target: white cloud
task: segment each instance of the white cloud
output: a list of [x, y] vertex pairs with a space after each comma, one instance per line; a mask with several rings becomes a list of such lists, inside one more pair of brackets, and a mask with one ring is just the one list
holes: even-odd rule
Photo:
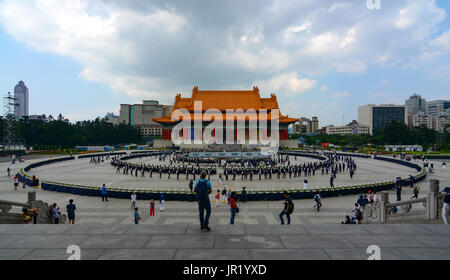
[[367, 69], [367, 65], [362, 61], [349, 61], [345, 63], [334, 63], [332, 64], [338, 73], [342, 73], [347, 72], [353, 75], [360, 75], [365, 73]]
[[319, 89], [323, 92], [324, 92], [328, 91], [328, 87], [327, 86], [323, 86]]
[[391, 82], [390, 81], [386, 79], [382, 79], [381, 83], [383, 84], [381, 85], [387, 86], [391, 85]]
[[333, 95], [333, 96], [335, 99], [339, 99], [347, 97], [350, 95], [348, 92], [335, 92]]
[[[11, 37], [33, 49], [67, 56], [80, 64], [83, 70], [79, 76], [87, 80], [106, 84], [114, 91], [136, 97], [141, 96], [159, 98], [169, 96], [172, 100], [175, 93], [195, 85], [212, 88], [233, 88], [237, 85], [248, 85], [250, 81], [261, 81], [274, 90], [284, 91], [288, 94], [302, 93], [315, 87], [317, 76], [335, 72], [361, 76], [372, 67], [396, 67], [400, 69], [412, 65], [422, 70], [429, 67], [428, 63], [438, 63], [441, 56], [449, 53], [450, 31], [446, 30], [439, 36], [435, 36], [447, 14], [432, 0], [397, 0], [383, 6], [382, 12], [367, 9], [365, 5], [352, 2], [321, 1], [275, 0], [269, 3], [257, 1], [215, 1], [207, 5], [176, 0], [165, 3], [152, 1], [44, 0], [3, 0], [0, 4], [0, 24]], [[433, 66], [437, 70], [443, 65]]]
[[261, 89], [266, 90], [264, 91], [280, 92], [281, 94], [285, 94], [289, 96], [301, 94], [312, 89], [316, 86], [317, 82], [316, 80], [312, 80], [307, 78], [298, 78], [297, 73], [293, 72], [285, 73], [274, 77], [269, 80], [264, 80], [255, 82], [254, 84], [259, 85]]

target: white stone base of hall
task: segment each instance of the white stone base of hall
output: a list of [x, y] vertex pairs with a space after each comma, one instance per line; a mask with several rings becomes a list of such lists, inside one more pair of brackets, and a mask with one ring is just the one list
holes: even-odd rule
[[[263, 146], [259, 144], [255, 145], [251, 145], [247, 142], [248, 143], [242, 145], [240, 144], [199, 144], [186, 144], [174, 145], [172, 141], [168, 140], [164, 140], [158, 139], [160, 140], [155, 140], [154, 144], [154, 148], [164, 148], [176, 146], [180, 147], [182, 149], [211, 150], [209, 149], [225, 151], [246, 150], [254, 150], [263, 147]], [[298, 148], [298, 140], [280, 140], [279, 143], [279, 147], [284, 148]]]
[[155, 139], [153, 143], [153, 148], [166, 148], [173, 147], [174, 145], [172, 141], [168, 140], [159, 139]]

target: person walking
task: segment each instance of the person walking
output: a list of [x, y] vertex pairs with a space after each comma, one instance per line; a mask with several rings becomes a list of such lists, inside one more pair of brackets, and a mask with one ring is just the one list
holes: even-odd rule
[[206, 180], [206, 173], [202, 172], [199, 179], [196, 183], [194, 190], [197, 195], [198, 204], [199, 208], [199, 215], [201, 230], [209, 232], [211, 229], [209, 226], [209, 220], [211, 213], [211, 207], [209, 195], [212, 191], [212, 187], [210, 181]]
[[304, 190], [307, 190], [308, 186], [308, 179], [309, 178], [305, 177], [304, 182]]
[[154, 199], [151, 199], [150, 204], [150, 217], [154, 217], [155, 215], [155, 203]]
[[7, 168], [7, 176], [10, 177], [10, 174], [11, 170], [8, 166]]
[[444, 224], [448, 225], [448, 217], [450, 214], [450, 187], [446, 187], [444, 190], [445, 193], [443, 206], [442, 211], [442, 216], [444, 223]]
[[104, 183], [101, 190], [102, 199], [103, 203], [104, 201], [108, 202], [108, 200], [107, 196], [108, 192]]
[[138, 210], [137, 206], [134, 210], [134, 218], [135, 224], [139, 224], [139, 222], [141, 219], [140, 215], [138, 211]]
[[136, 208], [136, 203], [137, 197], [135, 192], [133, 192], [131, 196], [131, 208], [132, 210]]
[[66, 205], [68, 220], [68, 224], [74, 224], [75, 222], [75, 215], [76, 205], [72, 203], [75, 201], [72, 199], [70, 199], [68, 205]]
[[315, 204], [314, 206], [317, 210], [319, 212], [322, 205], [320, 192], [318, 192], [314, 197]]
[[414, 199], [418, 199], [418, 194], [419, 196], [420, 189], [418, 185], [415, 185], [413, 191], [413, 197], [412, 195], [411, 199], [416, 198]]
[[290, 225], [291, 219], [290, 221], [290, 216], [293, 212], [293, 203], [291, 198], [290, 197], [288, 192], [286, 191], [284, 191], [283, 196], [285, 199], [284, 203], [284, 207], [280, 214], [279, 213], [279, 217], [281, 221], [281, 225], [285, 225], [283, 216], [286, 215], [287, 220], [287, 224]]
[[233, 225], [235, 220], [236, 213], [238, 213], [238, 209], [236, 201], [236, 193], [233, 191], [230, 196], [229, 200], [230, 212], [231, 213], [230, 220], [230, 224]]

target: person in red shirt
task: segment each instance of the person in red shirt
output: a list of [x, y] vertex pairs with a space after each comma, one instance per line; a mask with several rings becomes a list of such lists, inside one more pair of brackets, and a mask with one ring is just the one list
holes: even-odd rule
[[234, 224], [234, 222], [238, 207], [237, 208], [236, 197], [236, 193], [234, 192], [232, 192], [230, 197], [229, 200], [230, 211], [231, 213], [230, 224]]
[[220, 190], [218, 190], [215, 197], [216, 201], [216, 207], [217, 207], [221, 206], [219, 204], [221, 195]]

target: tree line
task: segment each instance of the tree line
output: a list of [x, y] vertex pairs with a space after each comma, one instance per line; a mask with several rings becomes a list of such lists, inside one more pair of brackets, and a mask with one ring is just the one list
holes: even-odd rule
[[[26, 145], [35, 147], [50, 146], [57, 146], [61, 148], [71, 148], [76, 146], [93, 145], [117, 145], [133, 143], [142, 144], [144, 140], [139, 129], [133, 127], [127, 124], [114, 125], [110, 123], [105, 119], [98, 118], [94, 120], [80, 121], [75, 123], [71, 123], [60, 114], [56, 119], [50, 116], [45, 120], [32, 120], [26, 117], [14, 122], [14, 126], [19, 143], [23, 141]], [[0, 120], [0, 135], [4, 135], [5, 121], [2, 117]]]
[[417, 127], [410, 127], [403, 123], [393, 122], [388, 124], [385, 128], [374, 131], [374, 135], [333, 135], [319, 134], [314, 136], [298, 135], [293, 136], [296, 138], [301, 137], [305, 138], [305, 143], [309, 145], [315, 145], [318, 143], [330, 143], [341, 146], [353, 146], [358, 147], [370, 144], [379, 146], [390, 145], [422, 145], [426, 149], [436, 144], [446, 150], [450, 136], [449, 134], [450, 126], [448, 126], [444, 133], [440, 133], [425, 126]]

